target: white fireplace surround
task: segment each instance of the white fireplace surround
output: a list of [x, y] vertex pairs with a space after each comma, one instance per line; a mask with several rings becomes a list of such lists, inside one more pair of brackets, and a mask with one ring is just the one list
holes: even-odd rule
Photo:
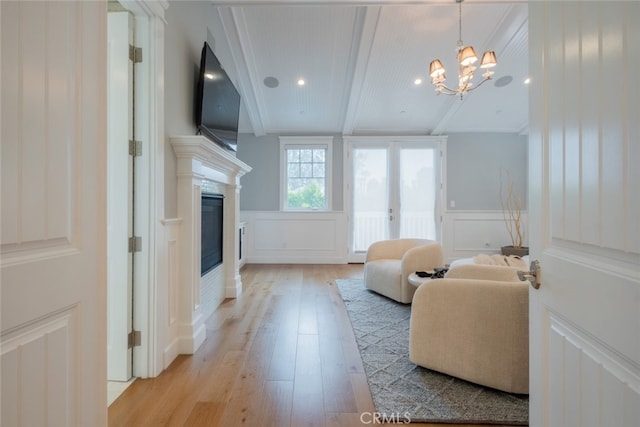
[[222, 275], [224, 283], [224, 297], [234, 298], [240, 295], [242, 290], [238, 256], [239, 248], [238, 230], [239, 226], [239, 207], [240, 177], [249, 172], [251, 168], [224, 149], [202, 136], [172, 136], [171, 143], [177, 158], [177, 189], [178, 215], [182, 220], [179, 237], [179, 303], [178, 314], [180, 325], [178, 351], [183, 354], [193, 354], [205, 339], [205, 320], [201, 312], [200, 294], [201, 202], [202, 187], [217, 187], [225, 198], [223, 209], [223, 254]]

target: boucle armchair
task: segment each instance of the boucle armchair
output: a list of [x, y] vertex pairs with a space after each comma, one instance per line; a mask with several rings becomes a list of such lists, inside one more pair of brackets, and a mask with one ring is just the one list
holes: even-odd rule
[[528, 288], [529, 282], [517, 279], [517, 270], [509, 267], [466, 265], [450, 269], [444, 279], [436, 279], [423, 284], [417, 290], [413, 299], [410, 323], [410, 360], [418, 365], [472, 382], [508, 392], [527, 394], [529, 381]]
[[442, 250], [439, 243], [428, 239], [413, 239], [405, 238], [387, 240], [376, 242], [370, 245], [368, 249], [364, 266], [364, 281], [365, 287], [385, 296], [402, 303], [410, 303], [417, 288], [408, 282], [408, 276], [417, 271], [427, 271], [443, 266]]

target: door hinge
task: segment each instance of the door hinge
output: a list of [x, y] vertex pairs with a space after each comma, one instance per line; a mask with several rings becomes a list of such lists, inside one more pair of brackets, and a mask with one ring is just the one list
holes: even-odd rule
[[134, 140], [129, 140], [129, 155], [136, 157], [137, 156], [141, 156], [142, 154], [142, 141]]
[[142, 249], [142, 244], [141, 237], [137, 236], [133, 236], [135, 237], [130, 237], [128, 241], [128, 252], [132, 253], [133, 252], [140, 252]]
[[134, 63], [141, 63], [142, 61], [142, 48], [133, 46], [134, 45], [129, 45], [129, 59]]
[[132, 348], [136, 346], [141, 346], [141, 332], [139, 331], [134, 331], [136, 330], [132, 331], [128, 334], [128, 348]]

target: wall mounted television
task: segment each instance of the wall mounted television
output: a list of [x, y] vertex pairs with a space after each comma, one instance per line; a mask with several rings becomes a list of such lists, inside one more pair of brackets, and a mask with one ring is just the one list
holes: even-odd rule
[[202, 51], [198, 82], [195, 99], [195, 117], [196, 125], [200, 133], [222, 146], [233, 151], [237, 150], [238, 123], [240, 103], [240, 95], [207, 42], [205, 42]]

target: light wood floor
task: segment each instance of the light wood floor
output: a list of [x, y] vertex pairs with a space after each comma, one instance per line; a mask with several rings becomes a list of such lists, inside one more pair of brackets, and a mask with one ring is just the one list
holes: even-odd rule
[[194, 356], [180, 356], [157, 379], [137, 379], [109, 408], [109, 426], [278, 426], [345, 426], [372, 425], [369, 414], [375, 411], [348, 316], [333, 282], [335, 278], [362, 277], [362, 265], [250, 265], [241, 270], [244, 291], [241, 297], [224, 301], [207, 322], [207, 339]]

